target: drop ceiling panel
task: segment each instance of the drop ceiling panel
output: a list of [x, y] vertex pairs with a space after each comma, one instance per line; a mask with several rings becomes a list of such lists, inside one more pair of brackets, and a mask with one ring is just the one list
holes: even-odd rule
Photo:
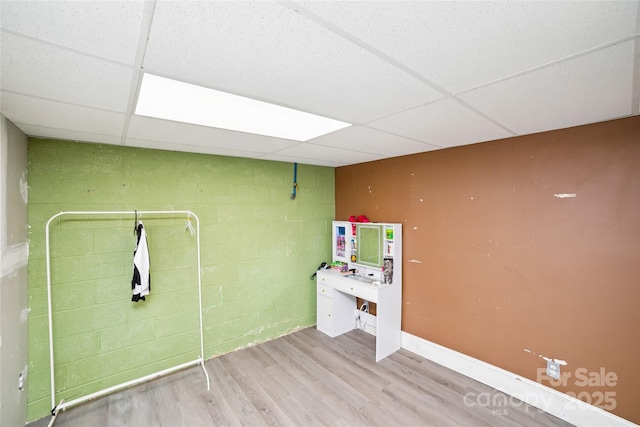
[[[304, 142], [289, 148], [281, 150], [272, 154], [276, 156], [285, 156], [293, 159], [297, 158], [306, 159], [315, 159], [338, 164], [343, 164], [347, 163], [352, 164], [366, 162], [380, 159], [385, 156], [342, 149], [332, 147], [320, 146], [312, 143]], [[262, 158], [271, 159], [274, 157], [268, 156], [263, 156]]]
[[334, 167], [346, 166], [352, 162], [342, 161], [338, 159], [325, 160], [313, 158], [306, 158], [298, 156], [288, 156], [276, 154], [270, 154], [259, 158], [262, 160], [277, 161], [281, 162], [305, 164], [321, 166]]
[[3, 1], [1, 22], [3, 28], [68, 48], [132, 65], [135, 58], [144, 3], [133, 1], [89, 1], [67, 2], [53, 1], [49, 2], [37, 1]]
[[298, 2], [307, 9], [366, 43], [375, 47], [426, 78], [454, 93], [465, 90], [502, 78], [632, 35], [636, 29], [638, 3], [630, 1], [605, 2], [576, 1], [538, 2], [534, 1], [496, 2], [481, 1], [475, 2], [311, 2]]
[[316, 138], [308, 142], [315, 145], [339, 148], [349, 147], [350, 150], [358, 151], [386, 157], [391, 157], [427, 151], [439, 148], [425, 143], [362, 126], [353, 126], [324, 136]]
[[[16, 123], [27, 135], [332, 166], [339, 166], [454, 146], [617, 118], [640, 113], [639, 1], [472, 1], [377, 1], [275, 2], [193, 1], [0, 1], [1, 44], [0, 49], [0, 112]], [[288, 140], [141, 118], [131, 112], [138, 95], [138, 77], [145, 71], [345, 121], [356, 125], [301, 144]]]
[[630, 41], [612, 47], [485, 87], [460, 96], [465, 101], [486, 113], [520, 134], [524, 134], [585, 124], [624, 116], [632, 114], [632, 94], [634, 42]]
[[132, 74], [131, 68], [34, 41], [26, 38], [2, 32], [2, 78], [0, 84], [1, 89], [42, 98], [117, 112], [126, 112], [127, 103], [129, 96]]
[[215, 147], [208, 147], [200, 145], [178, 144], [156, 141], [128, 138], [126, 142], [127, 146], [142, 148], [158, 149], [163, 150], [207, 154], [248, 158], [258, 158], [261, 153], [241, 151], [230, 149], [226, 149]]
[[1, 92], [2, 102], [8, 108], [3, 109], [5, 116], [15, 123], [19, 123], [70, 131], [76, 131], [114, 136], [119, 138], [122, 134], [125, 118], [124, 114], [94, 109], [11, 93]]
[[441, 97], [439, 93], [380, 58], [279, 4], [270, 2], [163, 2], [157, 3], [144, 63], [147, 71], [170, 77], [179, 76], [188, 82], [276, 103], [352, 123], [367, 121]]
[[448, 147], [504, 138], [515, 135], [513, 133], [471, 110], [453, 99], [445, 99], [390, 116], [367, 124], [371, 127], [400, 135], [440, 147]]
[[293, 141], [265, 136], [206, 127], [133, 115], [131, 119], [128, 132], [127, 141], [135, 139], [161, 142], [173, 145], [175, 150], [179, 150], [182, 145], [188, 145], [229, 150], [233, 150], [234, 153], [245, 153], [256, 152], [257, 155], [279, 150], [295, 145], [298, 141]]
[[110, 135], [103, 135], [89, 132], [85, 132], [73, 130], [50, 128], [42, 126], [17, 123], [15, 123], [24, 133], [30, 136], [51, 139], [56, 139], [85, 142], [118, 145], [121, 143], [121, 139], [122, 138]]

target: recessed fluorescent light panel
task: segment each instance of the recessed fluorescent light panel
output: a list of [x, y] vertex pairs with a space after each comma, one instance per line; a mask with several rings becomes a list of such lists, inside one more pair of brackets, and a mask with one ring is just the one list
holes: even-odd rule
[[269, 136], [300, 141], [305, 141], [349, 126], [351, 124], [235, 95], [145, 73], [143, 77], [135, 114], [150, 117]]

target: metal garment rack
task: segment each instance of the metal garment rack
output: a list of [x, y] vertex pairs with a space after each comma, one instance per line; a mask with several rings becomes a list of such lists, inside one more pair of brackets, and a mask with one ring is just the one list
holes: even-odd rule
[[[53, 425], [58, 413], [68, 408], [98, 397], [103, 396], [128, 387], [160, 377], [194, 365], [200, 364], [205, 374], [207, 385], [207, 390], [210, 390], [209, 376], [205, 367], [202, 312], [202, 292], [200, 242], [200, 227], [198, 215], [185, 209], [178, 211], [73, 211], [61, 212], [52, 216], [46, 224], [46, 265], [47, 287], [48, 319], [50, 360], [52, 416], [49, 426]], [[61, 400], [56, 406], [55, 385], [55, 372], [53, 342], [52, 305], [51, 292], [51, 271], [50, 248], [50, 225], [53, 220], [64, 215], [71, 215], [78, 216], [89, 215], [93, 216], [100, 215], [132, 215], [137, 214], [142, 215], [171, 215], [182, 214], [187, 215], [188, 221], [191, 217], [195, 218], [196, 226], [197, 259], [198, 277], [199, 320], [200, 338], [200, 355], [197, 359], [129, 381], [77, 398], [67, 402]]]

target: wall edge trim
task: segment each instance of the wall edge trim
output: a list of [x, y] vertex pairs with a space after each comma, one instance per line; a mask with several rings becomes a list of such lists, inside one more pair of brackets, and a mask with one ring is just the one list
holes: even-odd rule
[[639, 427], [637, 424], [597, 407], [529, 379], [456, 351], [403, 331], [402, 336], [402, 348], [450, 369], [483, 383], [508, 395], [521, 400], [561, 419], [577, 426], [630, 427]]

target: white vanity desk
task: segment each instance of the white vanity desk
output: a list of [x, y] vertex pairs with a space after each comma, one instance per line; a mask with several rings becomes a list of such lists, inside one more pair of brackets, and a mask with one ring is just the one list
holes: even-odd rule
[[401, 348], [401, 321], [402, 287], [401, 283], [375, 285], [371, 284], [372, 280], [360, 277], [346, 276], [335, 270], [320, 270], [317, 274], [317, 329], [331, 337], [334, 337], [354, 329], [356, 309], [356, 297], [372, 302], [377, 303], [376, 326], [376, 361], [380, 360]]

